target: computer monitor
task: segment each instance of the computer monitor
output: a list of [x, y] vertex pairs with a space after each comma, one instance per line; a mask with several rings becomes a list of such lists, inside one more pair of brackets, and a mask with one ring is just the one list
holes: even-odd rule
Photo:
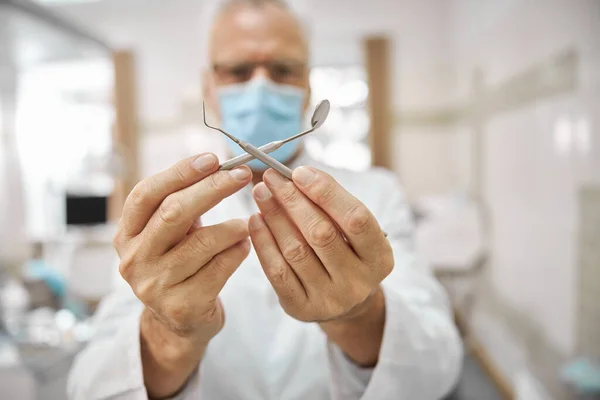
[[108, 219], [107, 216], [108, 200], [107, 196], [84, 195], [66, 194], [66, 222], [67, 226], [88, 226], [106, 224]]

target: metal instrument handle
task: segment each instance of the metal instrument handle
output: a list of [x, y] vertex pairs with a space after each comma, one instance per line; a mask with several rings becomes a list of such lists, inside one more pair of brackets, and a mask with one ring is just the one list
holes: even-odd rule
[[[230, 170], [238, 167], [256, 158], [252, 155], [247, 153], [235, 157], [225, 162], [220, 165], [219, 170]], [[276, 150], [281, 147], [280, 142], [271, 142], [257, 149], [267, 154], [272, 152]]]
[[283, 164], [277, 160], [267, 155], [254, 146], [248, 143], [240, 141], [240, 145], [245, 151], [275, 170], [287, 178], [291, 180], [292, 178], [292, 171], [287, 167]]

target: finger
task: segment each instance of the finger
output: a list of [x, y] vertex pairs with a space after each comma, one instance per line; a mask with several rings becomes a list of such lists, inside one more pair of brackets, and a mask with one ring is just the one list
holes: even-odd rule
[[354, 266], [358, 265], [359, 260], [345, 241], [338, 228], [329, 216], [302, 193], [293, 182], [286, 180], [273, 170], [268, 170], [264, 175], [264, 180], [276, 199], [276, 203], [280, 204], [300, 230], [304, 237], [323, 263], [332, 277], [342, 274], [348, 274]]
[[330, 281], [330, 277], [328, 272], [323, 264], [311, 247], [298, 228], [279, 204], [272, 195], [268, 188], [261, 182], [255, 186], [253, 193], [257, 204], [262, 214], [263, 219], [274, 238], [281, 253], [286, 261], [296, 273], [303, 285], [309, 293], [313, 289], [322, 287], [322, 283]]
[[158, 267], [164, 269], [159, 271], [166, 285], [174, 285], [185, 280], [195, 274], [208, 263], [213, 257], [238, 243], [249, 236], [247, 223], [240, 219], [228, 221], [215, 225], [200, 228], [188, 236], [165, 256], [165, 262], [161, 263]]
[[218, 204], [223, 199], [235, 193], [248, 184], [252, 176], [250, 169], [244, 166], [230, 171], [220, 171], [212, 174], [191, 186], [170, 195], [162, 202], [144, 230], [144, 244], [151, 255], [163, 254], [182, 240], [196, 219]]
[[202, 223], [200, 218], [197, 218], [193, 223], [189, 230], [188, 229], [187, 235], [189, 235], [196, 231], [202, 227]]
[[307, 295], [306, 290], [296, 273], [291, 267], [280, 252], [275, 239], [261, 215], [256, 214], [251, 217], [249, 221], [250, 235], [253, 245], [264, 272], [277, 294], [282, 303], [292, 303], [299, 299], [306, 299]]
[[213, 257], [202, 269], [180, 284], [191, 291], [198, 294], [205, 300], [211, 300], [216, 298], [223, 288], [227, 281], [248, 255], [250, 250], [250, 241], [246, 238], [236, 244]]
[[132, 238], [140, 233], [163, 200], [169, 195], [195, 183], [217, 170], [218, 166], [218, 158], [213, 154], [207, 153], [199, 156], [185, 159], [177, 163], [165, 171], [141, 181], [134, 188], [126, 200], [120, 222], [120, 229], [125, 238]]
[[329, 175], [316, 169], [308, 167], [300, 167], [293, 172], [293, 181], [304, 194], [331, 217], [338, 225], [360, 258], [364, 260], [373, 261], [378, 259], [378, 255], [389, 246], [388, 242], [376, 219], [366, 206], [353, 196]]

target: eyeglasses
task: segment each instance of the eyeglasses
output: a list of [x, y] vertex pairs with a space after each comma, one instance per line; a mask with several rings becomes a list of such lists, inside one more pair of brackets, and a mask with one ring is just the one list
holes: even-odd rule
[[266, 69], [269, 78], [276, 83], [289, 84], [300, 84], [304, 79], [307, 67], [305, 63], [293, 60], [272, 60], [274, 61], [256, 62], [243, 62], [217, 63], [213, 65], [213, 69], [219, 82], [223, 84], [243, 83], [249, 81], [253, 76], [256, 69], [262, 67]]

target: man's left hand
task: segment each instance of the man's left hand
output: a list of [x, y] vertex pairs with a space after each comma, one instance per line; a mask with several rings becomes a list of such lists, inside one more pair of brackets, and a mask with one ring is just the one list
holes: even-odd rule
[[249, 222], [251, 238], [258, 257], [267, 276], [278, 295], [282, 307], [289, 315], [301, 321], [327, 323], [352, 319], [368, 308], [364, 306], [376, 293], [381, 297], [380, 283], [393, 269], [394, 261], [391, 247], [376, 219], [366, 206], [349, 193], [328, 174], [310, 167], [300, 167], [293, 171], [293, 182], [286, 179], [273, 170], [266, 171], [262, 182], [255, 186], [253, 195], [262, 214], [253, 215]]

